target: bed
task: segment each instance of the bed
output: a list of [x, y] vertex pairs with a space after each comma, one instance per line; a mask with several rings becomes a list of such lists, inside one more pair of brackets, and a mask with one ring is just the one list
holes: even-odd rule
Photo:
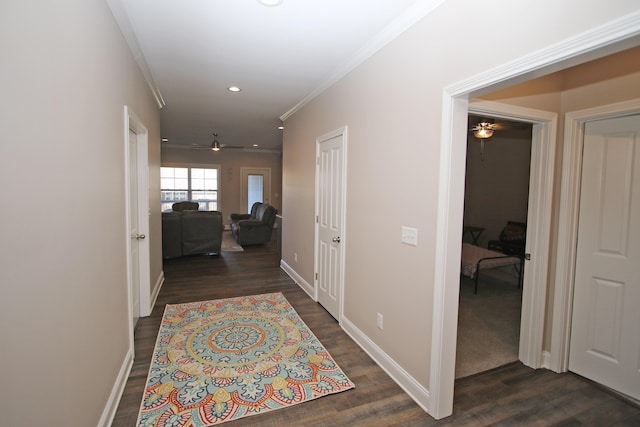
[[523, 260], [520, 256], [507, 255], [467, 243], [462, 243], [461, 270], [462, 274], [471, 278], [475, 279], [474, 294], [477, 294], [478, 286], [478, 278], [481, 270], [503, 267], [513, 265], [518, 274], [518, 286], [520, 286], [522, 281], [523, 264]]

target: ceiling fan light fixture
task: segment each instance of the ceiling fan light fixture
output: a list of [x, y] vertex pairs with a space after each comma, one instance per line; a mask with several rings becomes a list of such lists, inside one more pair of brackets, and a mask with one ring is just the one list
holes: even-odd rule
[[211, 145], [211, 150], [216, 152], [220, 150], [220, 145], [217, 139], [217, 133], [213, 133], [214, 139]]
[[492, 138], [494, 131], [494, 124], [485, 122], [481, 122], [471, 129], [475, 137], [482, 140]]

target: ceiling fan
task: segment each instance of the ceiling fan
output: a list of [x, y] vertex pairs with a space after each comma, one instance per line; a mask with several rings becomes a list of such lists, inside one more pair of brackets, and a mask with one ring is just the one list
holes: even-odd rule
[[215, 152], [219, 151], [224, 148], [227, 149], [241, 149], [245, 147], [241, 146], [233, 146], [225, 144], [221, 144], [218, 140], [218, 133], [213, 133], [213, 140], [211, 144], [206, 146], [197, 144], [191, 144], [191, 148], [196, 149], [205, 149], [210, 150]]
[[[468, 122], [471, 124], [476, 123], [469, 130], [474, 132], [474, 136], [479, 139], [487, 139], [493, 135], [493, 131], [524, 129], [530, 129], [532, 125], [531, 123], [519, 122], [505, 119], [472, 115], [468, 115]], [[475, 135], [476, 132], [480, 132], [480, 135]]]
[[479, 116], [469, 115], [468, 119], [469, 123], [477, 123], [472, 127], [469, 130], [478, 141], [480, 144], [480, 155], [484, 164], [484, 154], [485, 142], [487, 141], [493, 136], [495, 131], [502, 131], [512, 129], [526, 129], [531, 130], [532, 126], [530, 123], [524, 123], [502, 119], [488, 118]]
[[488, 139], [492, 137], [495, 130], [500, 130], [500, 125], [486, 121], [482, 121], [477, 123], [474, 127], [470, 128], [476, 138], [483, 140]]

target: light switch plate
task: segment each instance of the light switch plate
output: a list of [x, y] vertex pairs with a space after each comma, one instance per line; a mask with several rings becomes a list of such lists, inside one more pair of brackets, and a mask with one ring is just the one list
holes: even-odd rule
[[419, 231], [415, 228], [410, 227], [402, 226], [401, 238], [401, 242], [409, 245], [416, 246], [417, 246], [418, 232]]

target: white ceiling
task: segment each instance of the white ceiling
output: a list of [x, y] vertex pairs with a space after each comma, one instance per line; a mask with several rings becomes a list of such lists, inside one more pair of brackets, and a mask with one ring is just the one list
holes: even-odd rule
[[[215, 131], [221, 144], [251, 148], [253, 144], [259, 144], [260, 149], [280, 150], [282, 143], [281, 118], [326, 87], [445, 0], [284, 0], [281, 5], [272, 7], [263, 6], [256, 0], [107, 0], [140, 62], [146, 63], [164, 105], [161, 112], [161, 134], [173, 146], [210, 145]], [[238, 93], [229, 92], [227, 88], [233, 84], [243, 89]]]

